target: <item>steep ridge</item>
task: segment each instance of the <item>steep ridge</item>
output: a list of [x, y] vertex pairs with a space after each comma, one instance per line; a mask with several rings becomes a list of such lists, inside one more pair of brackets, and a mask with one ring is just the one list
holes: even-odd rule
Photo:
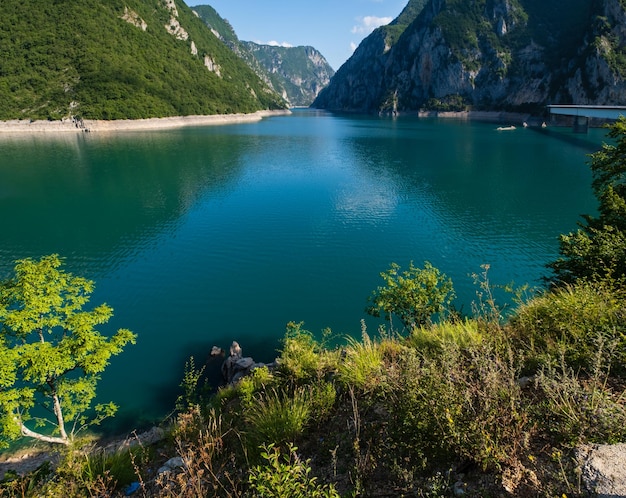
[[133, 119], [154, 117], [242, 113], [286, 107], [284, 101], [242, 61], [231, 52], [181, 0], [67, 0], [61, 1], [39, 0], [1, 0], [0, 5], [0, 96], [0, 119], [46, 119], [55, 120], [71, 116], [88, 119]]
[[620, 0], [569, 0], [565, 9], [559, 0], [428, 0], [394, 43], [390, 45], [383, 29], [379, 29], [363, 41], [350, 60], [341, 67], [329, 85], [313, 103], [314, 107], [344, 111], [389, 113], [421, 110], [459, 110], [469, 108], [480, 110], [539, 111], [548, 103], [615, 104], [626, 102], [626, 60], [624, 46], [626, 38], [626, 12]]
[[309, 106], [325, 86], [329, 83], [334, 71], [320, 52], [309, 46], [287, 47], [259, 44], [249, 41], [240, 41], [231, 25], [217, 13], [213, 7], [206, 5], [192, 7], [194, 11], [198, 14], [213, 32], [217, 36], [252, 68], [259, 76], [264, 81], [287, 101], [292, 106]]

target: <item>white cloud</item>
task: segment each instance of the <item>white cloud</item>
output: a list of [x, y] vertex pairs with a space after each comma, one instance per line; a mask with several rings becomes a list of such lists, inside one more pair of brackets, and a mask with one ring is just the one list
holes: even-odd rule
[[295, 46], [287, 42], [277, 42], [279, 41], [272, 40], [265, 42], [256, 40], [255, 43], [261, 45], [267, 45], [281, 47], [289, 48]]
[[356, 19], [360, 24], [353, 26], [351, 32], [354, 34], [358, 34], [367, 35], [373, 31], [378, 27], [384, 25], [388, 24], [394, 19], [391, 17], [364, 16]]

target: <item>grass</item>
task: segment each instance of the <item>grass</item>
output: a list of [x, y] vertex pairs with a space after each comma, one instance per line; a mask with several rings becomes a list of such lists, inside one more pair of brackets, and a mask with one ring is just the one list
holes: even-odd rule
[[[529, 298], [506, 320], [483, 284], [478, 316], [414, 328], [405, 338], [382, 328], [374, 338], [362, 327], [360, 340], [349, 338], [341, 345], [326, 346], [300, 324], [289, 324], [276, 370], [260, 369], [236, 385], [221, 389], [209, 402], [188, 392], [186, 398], [200, 403], [186, 406], [171, 426], [169, 439], [152, 452], [151, 460], [98, 453], [63, 464], [57, 472], [3, 483], [0, 488], [5, 496], [42, 496], [62, 488], [68, 496], [115, 496], [123, 483], [141, 478], [144, 496], [184, 497], [199, 496], [273, 496], [269, 490], [309, 489], [309, 496], [369, 496], [386, 489], [399, 496], [454, 496], [454, 488], [462, 488], [466, 496], [498, 496], [506, 493], [518, 496], [583, 496], [576, 473], [575, 447], [587, 443], [626, 442], [626, 379], [621, 368], [626, 348], [623, 339], [622, 319], [626, 306], [620, 290], [605, 283], [582, 283]], [[159, 478], [153, 473], [161, 461], [179, 455], [185, 463], [179, 471]]]

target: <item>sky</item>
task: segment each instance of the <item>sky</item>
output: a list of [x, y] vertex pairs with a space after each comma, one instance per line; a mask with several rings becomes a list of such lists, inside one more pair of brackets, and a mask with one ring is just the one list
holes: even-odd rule
[[378, 26], [391, 22], [407, 4], [409, 0], [316, 0], [312, 2], [301, 0], [185, 0], [190, 7], [197, 5], [211, 5], [221, 17], [229, 21], [240, 40], [266, 44], [293, 46], [310, 45], [322, 53], [331, 66], [336, 70], [348, 59], [361, 41]]

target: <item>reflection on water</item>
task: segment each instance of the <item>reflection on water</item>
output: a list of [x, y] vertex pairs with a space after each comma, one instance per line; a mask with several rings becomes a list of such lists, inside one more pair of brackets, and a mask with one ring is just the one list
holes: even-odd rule
[[492, 124], [429, 120], [334, 117], [320, 112], [303, 111], [257, 123], [166, 131], [19, 138], [0, 136], [0, 274], [7, 275], [15, 259], [57, 252], [66, 258], [69, 270], [97, 281], [94, 304], [105, 301], [116, 309], [108, 330], [126, 326], [139, 334], [138, 344], [114, 360], [102, 381], [100, 395], [123, 406], [118, 421], [162, 415], [172, 406], [187, 358], [193, 354], [201, 365], [212, 345], [226, 346], [236, 338], [245, 352], [264, 362], [272, 359], [288, 321], [302, 321], [314, 333], [330, 326], [338, 334], [358, 334], [368, 295], [380, 282], [379, 275], [392, 261], [405, 265], [429, 261], [453, 278], [462, 308], [468, 310], [475, 291], [470, 275], [489, 262], [494, 283], [537, 283], [547, 262], [556, 256], [558, 234], [575, 228], [580, 214], [594, 212], [586, 158], [594, 142], [599, 147], [605, 132], [593, 129], [586, 139], [568, 139], [565, 131], [542, 133], [524, 129], [498, 134]]

